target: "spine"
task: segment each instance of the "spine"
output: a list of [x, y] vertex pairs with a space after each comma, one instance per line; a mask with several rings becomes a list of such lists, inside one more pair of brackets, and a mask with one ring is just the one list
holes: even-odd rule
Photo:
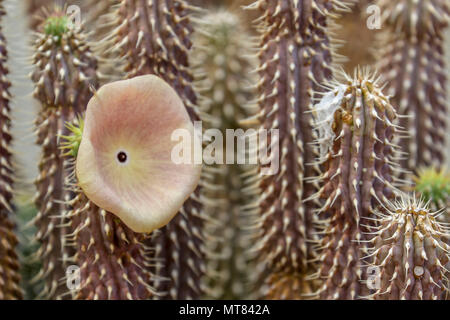
[[147, 269], [149, 262], [147, 249], [143, 243], [146, 235], [134, 233], [119, 220], [110, 213], [98, 207], [88, 200], [81, 190], [77, 190], [77, 196], [70, 202], [72, 209], [68, 214], [73, 232], [67, 240], [74, 243], [75, 251], [74, 260], [80, 269], [80, 286], [74, 295], [74, 299], [81, 300], [149, 300], [153, 295], [155, 290], [151, 287], [152, 275]]
[[[401, 167], [415, 173], [421, 166], [442, 166], [444, 159], [446, 119], [448, 118], [446, 107], [446, 80], [443, 44], [443, 32], [448, 23], [450, 8], [449, 2], [444, 0], [418, 1], [408, 1], [402, 0], [396, 2], [381, 0], [376, 3], [380, 8], [384, 18], [382, 22], [387, 31], [379, 39], [378, 47], [384, 48], [380, 53], [378, 68], [383, 76], [387, 83], [387, 93], [392, 96], [392, 103], [398, 107], [398, 112], [401, 119], [400, 126], [406, 130], [407, 134], [399, 138], [398, 144], [402, 147], [403, 155], [401, 162]], [[411, 178], [406, 174], [401, 174], [400, 178]]]
[[446, 239], [450, 236], [448, 227], [440, 224], [436, 219], [436, 213], [431, 212], [423, 202], [413, 199], [404, 197], [398, 202], [391, 204], [388, 209], [378, 212], [379, 226], [370, 242], [372, 246], [370, 253], [372, 260], [370, 265], [372, 269], [376, 271], [377, 277], [372, 284], [376, 290], [369, 298], [380, 300], [435, 300], [446, 299], [449, 290], [448, 283], [449, 271], [446, 267], [449, 261], [450, 246], [446, 243]]

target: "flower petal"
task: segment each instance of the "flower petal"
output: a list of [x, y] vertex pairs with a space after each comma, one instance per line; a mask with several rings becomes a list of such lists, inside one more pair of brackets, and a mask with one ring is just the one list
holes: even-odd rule
[[[171, 158], [172, 149], [180, 142], [171, 140], [172, 133], [178, 129], [186, 130], [194, 138], [194, 127], [182, 102], [174, 90], [166, 83], [156, 76], [146, 75], [127, 80], [114, 82], [103, 86], [89, 102], [86, 113], [83, 135], [76, 162], [76, 173], [79, 185], [90, 200], [100, 207], [116, 215], [129, 227], [136, 232], [150, 232], [167, 224], [175, 215], [196, 187], [200, 178], [201, 166], [190, 163], [176, 164]], [[183, 152], [192, 152], [194, 141], [184, 145]]]

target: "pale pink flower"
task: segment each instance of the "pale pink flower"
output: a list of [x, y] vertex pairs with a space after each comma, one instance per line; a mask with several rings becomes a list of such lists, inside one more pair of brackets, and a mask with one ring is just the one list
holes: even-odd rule
[[89, 199], [98, 206], [116, 215], [129, 227], [136, 232], [150, 232], [167, 224], [176, 214], [198, 184], [202, 166], [193, 164], [176, 164], [171, 158], [172, 149], [178, 143], [170, 138], [175, 129], [185, 129], [194, 137], [194, 128], [185, 107], [175, 91], [159, 77], [146, 75], [105, 85], [96, 93], [87, 106], [83, 135], [76, 161], [76, 173], [79, 185]]

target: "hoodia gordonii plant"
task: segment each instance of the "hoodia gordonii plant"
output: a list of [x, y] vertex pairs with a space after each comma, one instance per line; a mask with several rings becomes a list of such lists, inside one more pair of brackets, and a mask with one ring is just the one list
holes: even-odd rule
[[[14, 180], [13, 173], [13, 162], [11, 148], [12, 137], [10, 131], [11, 124], [10, 115], [10, 107], [9, 103], [10, 99], [9, 88], [11, 85], [7, 78], [8, 70], [5, 65], [7, 60], [7, 56], [6, 45], [2, 30], [0, 28], [0, 300], [21, 299], [23, 295], [19, 285], [20, 280], [19, 269], [19, 262], [16, 250], [16, 246], [18, 242], [15, 232], [15, 224], [13, 215], [14, 211], [14, 206], [12, 202], [13, 196], [13, 184]], [[4, 16], [5, 12], [2, 1], [0, 1], [0, 17]]]
[[152, 275], [145, 267], [149, 263], [148, 253], [143, 242], [145, 235], [134, 233], [110, 213], [100, 208], [90, 201], [82, 192], [78, 191], [76, 197], [68, 203], [73, 207], [69, 214], [71, 218], [71, 224], [74, 228], [73, 235], [69, 236], [68, 242], [75, 243], [74, 248], [77, 250], [74, 257], [74, 261], [79, 268], [80, 280], [79, 289], [74, 284], [73, 298], [79, 300], [137, 300], [148, 299], [153, 296], [154, 291], [151, 285]]
[[[256, 85], [260, 95], [257, 99], [260, 110], [256, 117], [261, 123], [261, 130], [279, 129], [279, 141], [270, 140], [268, 153], [279, 161], [279, 171], [271, 175], [261, 176], [255, 184], [249, 186], [259, 197], [252, 210], [258, 213], [260, 218], [256, 225], [259, 230], [258, 242], [255, 248], [260, 262], [267, 266], [262, 276], [263, 280], [262, 296], [273, 299], [299, 299], [302, 292], [311, 292], [310, 283], [304, 282], [304, 276], [313, 270], [312, 260], [316, 257], [310, 241], [314, 239], [313, 215], [314, 202], [303, 202], [318, 190], [307, 180], [318, 175], [318, 167], [312, 165], [317, 156], [313, 143], [315, 139], [312, 128], [312, 118], [310, 112], [316, 92], [321, 92], [320, 83], [332, 77], [332, 51], [327, 31], [328, 19], [332, 10], [341, 8], [342, 4], [337, 1], [323, 1], [319, 0], [297, 1], [278, 0], [274, 1], [258, 0], [247, 8], [256, 9], [261, 13], [259, 63], [258, 72], [261, 80]], [[289, 288], [292, 282], [285, 279], [295, 279], [302, 289], [293, 293]], [[274, 147], [279, 148], [279, 157], [272, 151]], [[275, 294], [285, 292], [289, 294]]]
[[443, 47], [444, 30], [448, 24], [450, 9], [450, 4], [448, 0], [402, 0], [398, 1], [380, 0], [375, 3], [381, 8], [384, 33], [379, 40], [378, 46], [382, 48], [378, 68], [388, 84], [387, 93], [392, 96], [392, 100], [402, 118], [400, 124], [409, 134], [404, 137], [399, 137], [399, 143], [405, 153], [401, 162], [402, 168], [411, 171], [416, 171], [419, 167], [432, 165], [439, 167], [444, 163], [445, 137], [446, 122], [448, 118], [446, 107], [446, 76]]
[[62, 280], [66, 273], [65, 267], [68, 258], [72, 255], [70, 247], [64, 245], [64, 235], [71, 232], [67, 228], [65, 215], [67, 208], [64, 202], [70, 198], [70, 193], [66, 192], [63, 187], [68, 173], [64, 166], [64, 160], [58, 146], [58, 136], [68, 134], [64, 122], [73, 120], [77, 114], [83, 112], [91, 94], [89, 86], [96, 86], [97, 80], [96, 68], [97, 62], [86, 43], [82, 30], [69, 28], [68, 20], [57, 8], [45, 21], [35, 41], [35, 53], [33, 57], [35, 68], [31, 76], [35, 84], [34, 97], [40, 102], [41, 107], [35, 124], [38, 144], [43, 148], [39, 165], [39, 175], [35, 181], [37, 191], [35, 202], [38, 212], [34, 220], [37, 229], [36, 240], [42, 245], [36, 253], [36, 258], [42, 261], [43, 268], [35, 278], [44, 280], [44, 287], [40, 296], [48, 298], [58, 298], [68, 290]]
[[[254, 59], [250, 55], [253, 50], [251, 36], [236, 13], [215, 9], [206, 13], [197, 23], [193, 40], [192, 64], [195, 71], [196, 87], [199, 97], [199, 107], [205, 129], [215, 129], [220, 136], [228, 140], [227, 130], [245, 130], [239, 122], [252, 114], [253, 110], [247, 103], [254, 99], [254, 92], [251, 88], [255, 76], [252, 72], [255, 67]], [[207, 287], [207, 297], [218, 299], [240, 299], [248, 297], [253, 270], [250, 264], [251, 257], [246, 254], [246, 248], [251, 245], [253, 232], [249, 229], [251, 217], [243, 213], [243, 207], [252, 201], [243, 191], [245, 177], [254, 174], [255, 166], [235, 163], [237, 154], [236, 148], [227, 151], [225, 142], [214, 135], [210, 140], [227, 152], [221, 153], [216, 149], [211, 160], [218, 160], [218, 163], [211, 163], [206, 158], [205, 173], [207, 183], [211, 186], [202, 190], [209, 202], [205, 204], [205, 212], [209, 218], [205, 226], [205, 235], [207, 252], [207, 272], [204, 280]], [[227, 164], [226, 158], [232, 158], [234, 164]]]
[[100, 80], [100, 84], [104, 84], [116, 80], [123, 79], [125, 75], [123, 68], [124, 60], [120, 59], [118, 52], [114, 48], [108, 40], [112, 36], [111, 31], [117, 23], [112, 18], [117, 7], [121, 0], [83, 0], [83, 1], [80, 7], [83, 20], [87, 29], [91, 31], [89, 34], [89, 40], [92, 49], [99, 61], [99, 67], [98, 72], [103, 76]]
[[[122, 0], [115, 14], [116, 27], [113, 40], [126, 64], [125, 70], [129, 78], [139, 75], [152, 74], [159, 76], [172, 86], [181, 98], [193, 122], [199, 119], [196, 110], [197, 99], [192, 84], [193, 78], [189, 70], [188, 54], [191, 46], [190, 38], [192, 31], [190, 20], [192, 10], [198, 10], [190, 5], [188, 1], [180, 0], [149, 1], [127, 0]], [[159, 277], [164, 279], [155, 284], [157, 291], [165, 294], [161, 298], [172, 299], [194, 299], [199, 298], [203, 295], [204, 289], [200, 283], [205, 271], [202, 202], [200, 198], [200, 188], [197, 188], [185, 203], [176, 217], [154, 237], [152, 244], [155, 248], [155, 258], [158, 263], [155, 272]]]
[[153, 277], [148, 267], [152, 261], [148, 258], [149, 251], [143, 242], [150, 232], [167, 224], [174, 216], [197, 185], [202, 167], [194, 164], [175, 164], [171, 158], [171, 152], [176, 142], [170, 141], [173, 130], [184, 128], [193, 134], [193, 126], [181, 101], [173, 89], [156, 76], [142, 76], [131, 79], [107, 84], [98, 91], [88, 104], [84, 125], [79, 128], [72, 127], [75, 134], [65, 144], [76, 158], [74, 184], [77, 195], [70, 203], [73, 209], [68, 215], [72, 232], [68, 237], [68, 243], [73, 243], [77, 249], [73, 260], [80, 268], [80, 287], [75, 294], [75, 299], [150, 299], [155, 293], [152, 286]]
[[422, 197], [426, 202], [430, 201], [430, 208], [435, 211], [442, 209], [446, 209], [444, 213], [438, 216], [439, 220], [446, 223], [450, 223], [450, 174], [446, 168], [442, 168], [439, 170], [432, 168], [421, 168], [418, 174], [415, 178], [415, 191], [422, 196]]
[[318, 210], [320, 221], [317, 228], [323, 236], [319, 243], [320, 256], [319, 254], [320, 267], [316, 276], [323, 283], [315, 296], [321, 299], [356, 299], [367, 294], [367, 287], [363, 281], [366, 275], [362, 265], [362, 258], [367, 253], [365, 232], [370, 231], [367, 227], [375, 216], [373, 212], [381, 203], [392, 199], [395, 191], [392, 175], [394, 163], [391, 158], [394, 146], [392, 142], [397, 130], [395, 125], [396, 111], [377, 85], [377, 81], [366, 71], [362, 72], [358, 69], [353, 79], [345, 75], [346, 82], [331, 84], [331, 89], [315, 107], [316, 127], [319, 132], [319, 144], [324, 171], [319, 179], [322, 189], [314, 196], [325, 200], [323, 207]]
[[374, 235], [370, 242], [371, 247], [369, 256], [371, 260], [369, 268], [373, 270], [374, 278], [371, 282], [371, 286], [376, 291], [367, 298], [389, 300], [438, 300], [448, 298], [450, 272], [448, 268], [450, 259], [450, 247], [446, 242], [450, 236], [450, 230], [448, 226], [441, 225], [436, 218], [437, 212], [430, 211], [426, 204], [420, 200], [403, 196], [400, 200], [389, 204], [382, 210], [376, 214], [380, 226], [375, 229]]

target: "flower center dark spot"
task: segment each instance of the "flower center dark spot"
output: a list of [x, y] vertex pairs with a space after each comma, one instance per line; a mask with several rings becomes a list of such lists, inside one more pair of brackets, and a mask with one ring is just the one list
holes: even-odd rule
[[121, 151], [117, 154], [117, 158], [120, 163], [122, 163], [126, 162], [127, 158], [127, 154], [125, 152]]

